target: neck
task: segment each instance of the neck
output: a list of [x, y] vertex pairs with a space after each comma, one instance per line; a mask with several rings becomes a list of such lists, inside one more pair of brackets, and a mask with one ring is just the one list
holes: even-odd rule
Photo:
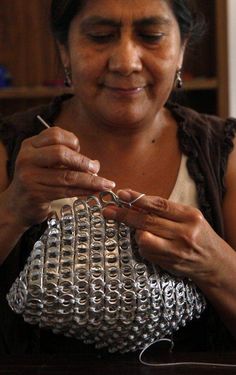
[[123, 152], [125, 148], [142, 148], [153, 143], [157, 143], [162, 136], [166, 129], [167, 117], [170, 116], [167, 110], [163, 108], [154, 116], [146, 118], [139, 122], [129, 122], [125, 121], [125, 124], [107, 122], [102, 119], [95, 118], [92, 114], [88, 114], [79, 103], [72, 99], [64, 105], [63, 116], [60, 120], [60, 124], [64, 125], [63, 127], [77, 135], [81, 139], [86, 139], [90, 142], [95, 140], [97, 148], [100, 142], [102, 146], [106, 145], [106, 149], [110, 149], [115, 150], [122, 149]]

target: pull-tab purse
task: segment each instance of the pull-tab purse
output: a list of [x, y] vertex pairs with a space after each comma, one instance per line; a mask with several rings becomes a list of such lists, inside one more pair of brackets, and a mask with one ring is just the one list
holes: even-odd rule
[[[178, 278], [147, 262], [139, 256], [137, 245], [134, 240], [134, 231], [122, 223], [104, 219], [101, 208], [108, 204], [119, 204], [117, 197], [110, 193], [101, 193], [99, 197], [91, 196], [85, 200], [79, 199], [75, 201], [73, 206], [63, 206], [60, 219], [54, 214], [48, 221], [48, 228], [34, 246], [30, 256], [23, 270], [12, 286], [7, 297], [10, 306], [17, 313], [22, 314], [26, 322], [50, 329], [54, 332], [80, 339], [85, 343], [94, 343], [97, 348], [107, 347], [110, 352], [118, 351], [124, 352], [142, 349], [156, 340], [170, 335], [191, 320], [200, 316], [206, 306], [205, 299], [191, 280]], [[112, 196], [112, 203], [105, 199], [107, 194]]]

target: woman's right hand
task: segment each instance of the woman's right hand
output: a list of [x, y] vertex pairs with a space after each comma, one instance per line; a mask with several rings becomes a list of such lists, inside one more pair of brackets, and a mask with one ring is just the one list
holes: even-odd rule
[[53, 127], [43, 131], [38, 135], [27, 139], [23, 141], [16, 161], [15, 168], [14, 177], [10, 185], [4, 193], [5, 204], [7, 204], [9, 211], [22, 226], [27, 228], [35, 224], [43, 222], [47, 217], [50, 212], [50, 204], [54, 200], [89, 194], [104, 190], [114, 189], [115, 183], [105, 179], [96, 175], [99, 171], [100, 165], [98, 161], [91, 160], [80, 153], [80, 147], [78, 138], [72, 133], [57, 127]]

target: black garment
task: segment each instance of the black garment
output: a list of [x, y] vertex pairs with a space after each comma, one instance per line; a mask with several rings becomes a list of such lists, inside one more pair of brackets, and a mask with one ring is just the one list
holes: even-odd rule
[[[224, 231], [221, 207], [225, 192], [224, 179], [228, 156], [233, 147], [233, 139], [236, 129], [236, 119], [223, 120], [217, 117], [201, 114], [173, 103], [167, 103], [167, 107], [176, 119], [178, 126], [178, 138], [181, 151], [188, 156], [187, 167], [196, 184], [200, 209], [209, 223], [220, 236], [224, 239]], [[85, 352], [97, 356], [98, 352], [90, 346], [83, 344], [77, 340], [54, 335], [50, 332], [40, 330], [36, 327], [26, 324], [21, 317], [12, 312], [6, 302], [6, 295], [11, 285], [24, 265], [33, 245], [45, 228], [45, 223], [31, 228], [27, 231], [1, 267], [0, 276], [0, 353], [11, 353], [18, 354], [38, 352], [47, 352], [51, 353], [58, 352]], [[49, 105], [43, 106], [5, 118], [0, 125], [0, 138], [7, 148], [8, 156], [8, 169], [9, 179], [13, 177], [15, 161], [19, 151], [21, 143], [24, 139], [40, 133], [44, 128], [41, 123], [37, 120], [36, 115], [41, 115], [48, 123], [53, 124], [60, 111], [62, 102], [70, 99], [70, 95], [57, 98]], [[227, 332], [210, 305], [203, 314], [201, 318], [190, 323], [185, 328], [181, 328], [174, 336], [177, 349], [190, 350], [196, 351], [231, 347], [236, 344], [228, 332]]]

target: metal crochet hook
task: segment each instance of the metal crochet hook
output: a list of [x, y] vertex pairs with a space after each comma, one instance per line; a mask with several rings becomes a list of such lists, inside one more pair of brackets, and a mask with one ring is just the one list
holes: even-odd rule
[[[110, 204], [115, 203], [120, 206], [125, 206], [129, 208], [131, 208], [134, 203], [135, 203], [142, 198], [142, 197], [146, 195], [143, 193], [141, 194], [136, 198], [130, 202], [123, 201], [123, 200], [119, 198], [117, 194], [116, 194], [111, 190], [107, 191], [105, 191], [100, 193], [99, 195], [102, 202], [106, 204]], [[109, 199], [106, 199], [110, 197], [110, 201]]]
[[39, 115], [36, 116], [39, 121], [47, 128], [50, 128], [49, 124], [47, 124], [45, 120]]

